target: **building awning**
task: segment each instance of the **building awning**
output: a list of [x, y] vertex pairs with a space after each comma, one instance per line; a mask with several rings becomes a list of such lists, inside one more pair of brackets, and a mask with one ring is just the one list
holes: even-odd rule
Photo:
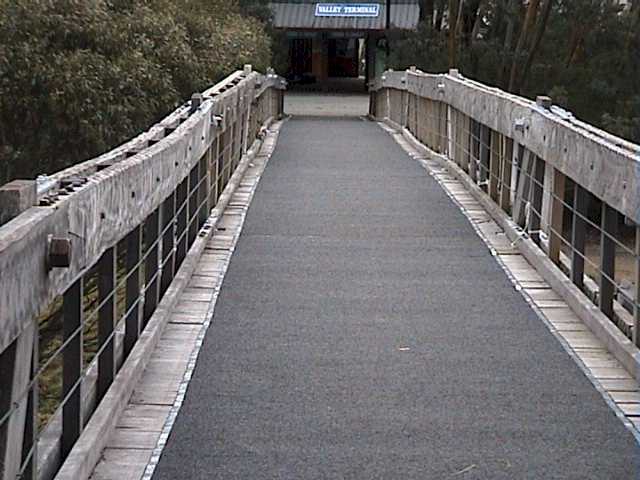
[[[387, 25], [387, 0], [360, 1], [346, 0], [339, 1], [325, 0], [282, 0], [269, 3], [273, 13], [273, 23], [276, 28], [289, 29], [339, 30], [384, 30]], [[394, 29], [414, 29], [418, 26], [420, 11], [418, 0], [392, 0], [390, 10], [390, 26]]]

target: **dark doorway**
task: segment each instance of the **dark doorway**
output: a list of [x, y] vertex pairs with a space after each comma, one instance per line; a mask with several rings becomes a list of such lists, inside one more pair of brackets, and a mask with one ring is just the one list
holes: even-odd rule
[[302, 82], [304, 83], [305, 79], [311, 80], [313, 78], [312, 71], [312, 39], [308, 38], [298, 38], [294, 39], [291, 39], [289, 43], [290, 69], [289, 76], [291, 80]]
[[328, 71], [329, 77], [340, 78], [358, 78], [360, 71], [360, 44], [357, 38], [342, 38], [338, 39], [328, 39]]

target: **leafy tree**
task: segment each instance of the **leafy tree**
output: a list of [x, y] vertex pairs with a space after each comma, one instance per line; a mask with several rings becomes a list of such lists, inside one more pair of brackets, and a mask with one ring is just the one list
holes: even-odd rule
[[0, 184], [15, 178], [29, 178], [42, 173], [50, 173], [110, 149], [153, 124], [196, 91], [200, 91], [248, 62], [263, 70], [270, 63], [270, 41], [262, 21], [243, 14], [236, 0], [0, 0]]
[[636, 0], [626, 9], [616, 1], [582, 0], [421, 0], [422, 19], [417, 32], [399, 35], [392, 42], [391, 67], [399, 70], [413, 64], [426, 71], [443, 71], [450, 67], [459, 68], [463, 74], [510, 91], [531, 97], [549, 93], [555, 101], [571, 110], [580, 118], [636, 142], [640, 141], [640, 0]]

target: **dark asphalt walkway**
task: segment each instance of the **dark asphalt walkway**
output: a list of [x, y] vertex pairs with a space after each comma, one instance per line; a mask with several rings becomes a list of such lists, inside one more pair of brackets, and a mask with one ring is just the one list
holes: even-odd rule
[[298, 119], [287, 122], [259, 187], [222, 289], [215, 315], [185, 401], [155, 475], [156, 479], [587, 479], [640, 479], [640, 455], [634, 439], [515, 289], [457, 207], [452, 204], [440, 187], [375, 124], [357, 119]]

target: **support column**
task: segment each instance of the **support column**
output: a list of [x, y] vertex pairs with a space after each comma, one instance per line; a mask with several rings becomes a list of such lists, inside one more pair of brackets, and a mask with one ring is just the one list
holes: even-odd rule
[[31, 378], [32, 357], [36, 338], [36, 325], [33, 321], [5, 351], [0, 354], [0, 419], [10, 410], [14, 409], [11, 415], [0, 427], [0, 480], [13, 480], [18, 477], [23, 457], [23, 445], [29, 434], [27, 426], [30, 422], [28, 418], [29, 413], [28, 402], [30, 395], [25, 394]]
[[65, 293], [63, 301], [63, 342], [68, 342], [63, 353], [63, 385], [62, 398], [67, 400], [63, 406], [62, 429], [61, 458], [65, 459], [70, 452], [80, 435], [82, 429], [81, 386], [80, 379], [82, 374], [83, 358], [83, 334], [82, 330], [83, 320], [83, 279], [79, 278]]
[[607, 204], [602, 202], [601, 242], [601, 264], [600, 287], [600, 309], [608, 318], [613, 318], [613, 303], [616, 291], [615, 274], [615, 268], [616, 246], [614, 239], [617, 233], [618, 223], [618, 212]]
[[501, 209], [508, 213], [510, 212], [511, 190], [512, 167], [514, 144], [513, 139], [504, 136], [503, 140], [502, 161], [501, 174], [500, 197], [499, 201]]
[[584, 275], [586, 232], [586, 222], [588, 203], [589, 199], [587, 191], [579, 185], [575, 183], [574, 188], [574, 209], [572, 231], [572, 251], [571, 276], [573, 283], [581, 289], [584, 287]]
[[173, 279], [175, 272], [175, 256], [174, 252], [175, 240], [175, 228], [173, 228], [176, 208], [175, 202], [176, 196], [175, 191], [162, 203], [162, 247], [163, 257], [162, 261], [163, 265], [160, 288], [161, 296], [166, 292]]
[[497, 132], [493, 132], [491, 136], [491, 141], [489, 162], [490, 166], [489, 173], [489, 195], [495, 202], [499, 202], [499, 184], [501, 179], [500, 174], [503, 154], [502, 145], [503, 147], [502, 135]]
[[640, 226], [636, 225], [635, 228], [635, 287], [634, 310], [634, 321], [633, 340], [636, 346], [640, 346]]
[[147, 255], [145, 262], [145, 299], [143, 311], [143, 329], [153, 314], [159, 302], [159, 288], [160, 282], [158, 277], [159, 269], [159, 261], [160, 251], [158, 239], [159, 239], [160, 221], [160, 209], [158, 208], [149, 216], [145, 222], [145, 246]]
[[32, 180], [15, 180], [5, 185], [0, 187], [0, 226], [6, 223], [16, 217], [29, 208], [35, 205], [37, 201], [37, 191], [36, 182]]
[[550, 210], [549, 243], [549, 257], [555, 264], [560, 264], [560, 254], [562, 245], [562, 241], [564, 212], [565, 176], [558, 170], [553, 168], [553, 182], [552, 196], [550, 200]]
[[140, 281], [140, 276], [141, 268], [140, 261], [142, 257], [142, 229], [139, 225], [127, 236], [126, 243], [126, 270], [128, 276], [126, 282], [126, 310], [127, 314], [125, 322], [124, 357], [126, 358], [137, 341], [141, 329], [140, 320], [141, 316], [140, 292], [141, 288]]
[[545, 164], [538, 156], [533, 156], [533, 168], [531, 185], [530, 190], [529, 213], [529, 222], [528, 229], [531, 238], [536, 244], [540, 244], [540, 233], [542, 216], [543, 193], [545, 170]]
[[105, 252], [98, 263], [98, 304], [103, 306], [99, 309], [98, 326], [98, 348], [102, 350], [98, 358], [97, 400], [100, 401], [113, 382], [115, 374], [115, 354], [113, 333], [115, 328], [116, 314], [115, 290], [116, 284], [117, 261], [116, 248], [112, 247]]

